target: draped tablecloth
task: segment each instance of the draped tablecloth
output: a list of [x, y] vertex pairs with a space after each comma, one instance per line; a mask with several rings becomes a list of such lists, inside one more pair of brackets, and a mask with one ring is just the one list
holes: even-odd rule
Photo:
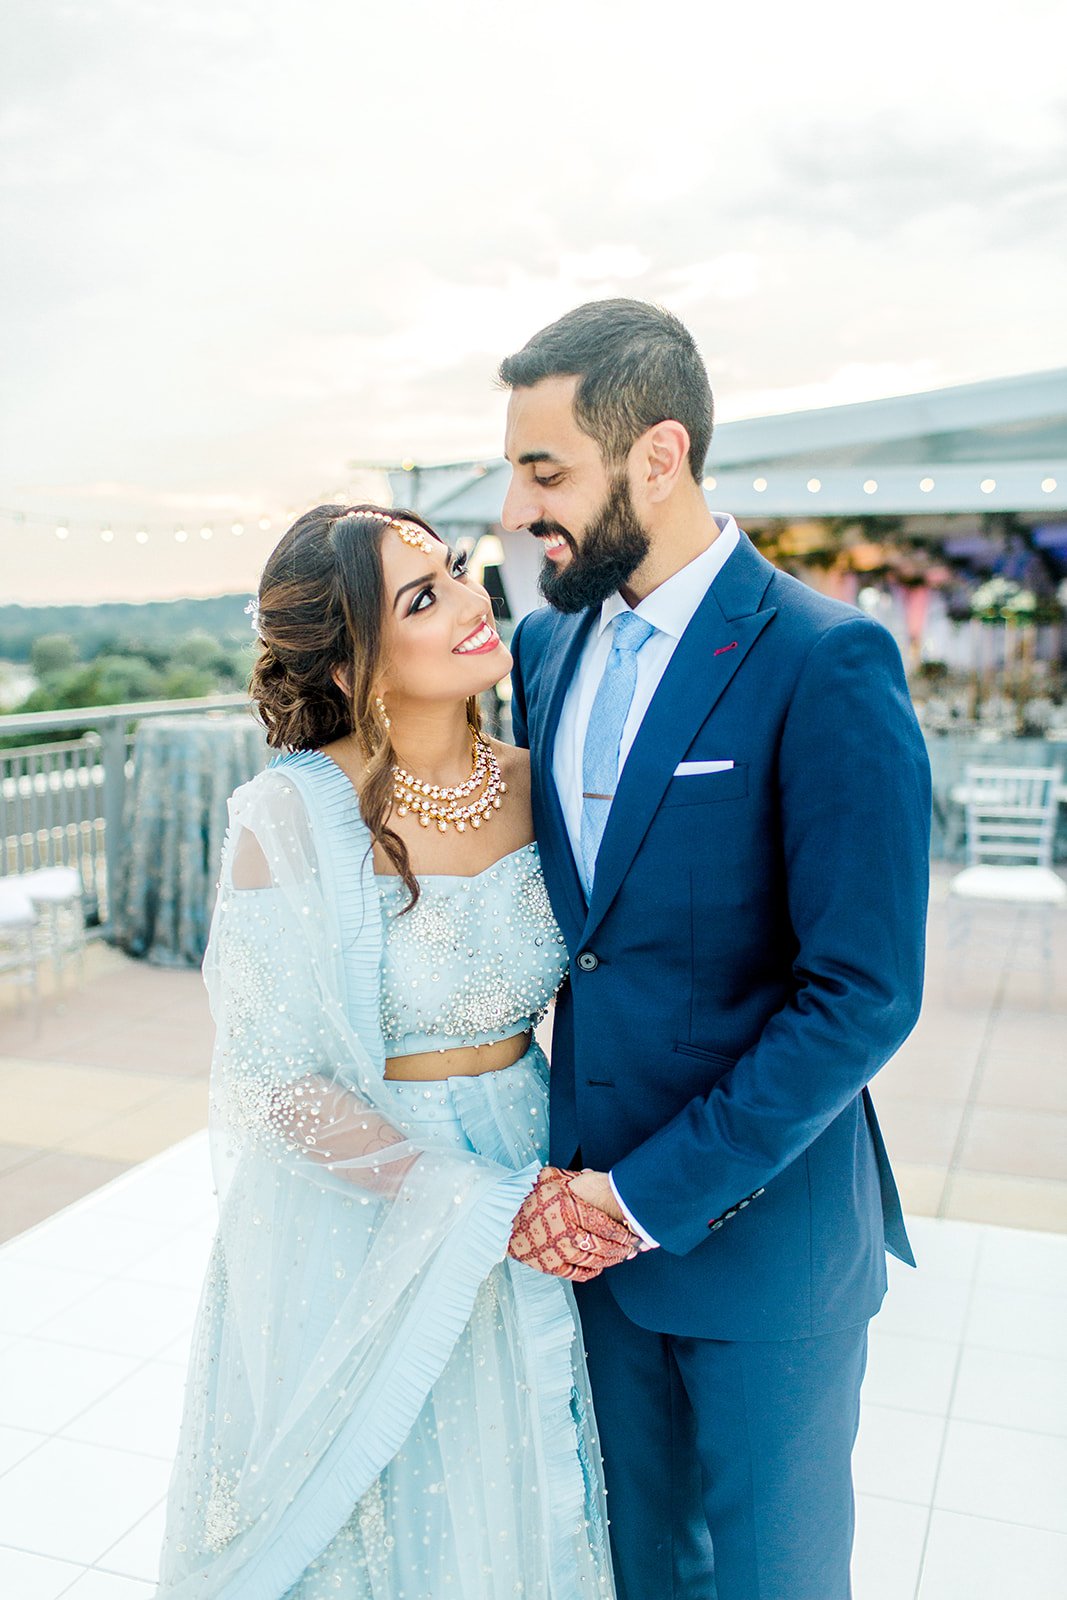
[[262, 727], [247, 713], [161, 717], [141, 722], [135, 735], [132, 776], [127, 787], [120, 891], [112, 920], [115, 941], [128, 952], [164, 966], [200, 966], [206, 946], [226, 825], [228, 796], [265, 766], [270, 754]]

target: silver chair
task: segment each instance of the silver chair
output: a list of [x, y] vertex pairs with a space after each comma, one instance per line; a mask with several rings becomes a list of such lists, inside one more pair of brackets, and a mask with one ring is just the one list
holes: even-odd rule
[[81, 876], [75, 869], [67, 866], [52, 866], [18, 875], [11, 881], [25, 893], [38, 913], [47, 933], [47, 941], [57, 991], [62, 990], [65, 964], [68, 959], [76, 959], [81, 974], [86, 940]]
[[[968, 765], [962, 796], [965, 805], [967, 866], [950, 880], [949, 944], [959, 944], [970, 934], [970, 916], [981, 905], [991, 909], [995, 917], [989, 936], [999, 942], [1009, 937], [1013, 948], [1020, 946], [1032, 916], [1036, 916], [1046, 978], [1051, 970], [1053, 913], [1067, 902], [1067, 883], [1051, 866], [1062, 769]], [[1017, 915], [1005, 922], [1005, 913], [1014, 909]]]
[[36, 911], [28, 895], [12, 880], [0, 879], [0, 979], [8, 979], [15, 984], [18, 997], [27, 992], [36, 1024], [39, 1020], [39, 996], [37, 978]]

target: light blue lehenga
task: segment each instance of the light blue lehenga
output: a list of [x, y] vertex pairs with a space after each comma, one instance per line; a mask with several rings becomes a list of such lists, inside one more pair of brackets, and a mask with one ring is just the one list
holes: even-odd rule
[[[506, 1258], [511, 1221], [547, 1155], [547, 1063], [535, 1044], [513, 1068], [431, 1082], [385, 1081], [381, 1064], [389, 1056], [509, 1037], [538, 1021], [563, 977], [566, 959], [532, 844], [473, 878], [424, 876], [413, 911], [400, 879], [374, 876], [367, 832], [348, 778], [320, 752], [288, 755], [236, 793], [206, 971], [218, 1033], [212, 1077], [213, 1152], [221, 1218], [194, 1341], [158, 1594], [175, 1600], [467, 1600], [612, 1598], [601, 1464], [571, 1287]], [[268, 873], [243, 888], [242, 841], [250, 836]]]

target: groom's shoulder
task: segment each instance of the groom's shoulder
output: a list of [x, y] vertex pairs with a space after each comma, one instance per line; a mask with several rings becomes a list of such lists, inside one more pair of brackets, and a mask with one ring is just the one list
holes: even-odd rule
[[868, 615], [858, 607], [823, 594], [781, 569], [775, 568], [763, 601], [763, 606], [773, 606], [783, 620], [800, 635], [812, 639], [845, 622], [861, 620], [870, 621]]
[[574, 625], [577, 618], [555, 610], [546, 604], [526, 614], [517, 625], [512, 640], [512, 651], [515, 655], [520, 649], [524, 663], [535, 661], [547, 650], [560, 631]]

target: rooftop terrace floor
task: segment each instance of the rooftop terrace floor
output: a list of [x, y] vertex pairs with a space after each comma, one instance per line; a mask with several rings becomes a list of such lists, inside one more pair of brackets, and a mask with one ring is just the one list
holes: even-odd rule
[[[981, 1600], [986, 1595], [1061, 1600], [1067, 1579], [1067, 916], [1041, 926], [1004, 911], [949, 925], [945, 875], [934, 882], [926, 1006], [916, 1034], [875, 1083], [875, 1097], [902, 1185], [920, 1271], [890, 1263], [891, 1293], [873, 1328], [856, 1467], [858, 1495], [855, 1600]], [[0, 1010], [1, 1216], [9, 1241], [0, 1251], [0, 1593], [12, 1600], [131, 1600], [152, 1594], [188, 1344], [215, 1212], [203, 1127], [210, 1020], [197, 974], [155, 970], [101, 946], [89, 951], [83, 983], [44, 1003], [40, 1027]]]

